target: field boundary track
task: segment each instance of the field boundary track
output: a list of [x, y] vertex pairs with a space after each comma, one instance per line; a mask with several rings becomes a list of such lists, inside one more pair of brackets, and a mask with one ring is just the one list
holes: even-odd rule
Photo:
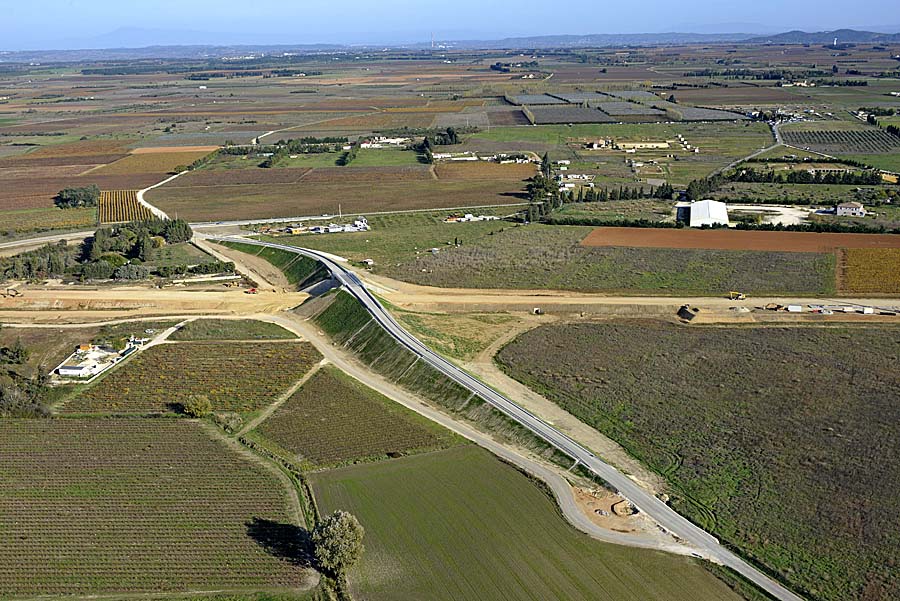
[[773, 252], [828, 253], [840, 248], [900, 248], [900, 235], [885, 234], [829, 233], [776, 231], [755, 231], [724, 229], [696, 230], [698, 229], [602, 227], [592, 231], [580, 244], [586, 247], [625, 247], [720, 250], [767, 251]]

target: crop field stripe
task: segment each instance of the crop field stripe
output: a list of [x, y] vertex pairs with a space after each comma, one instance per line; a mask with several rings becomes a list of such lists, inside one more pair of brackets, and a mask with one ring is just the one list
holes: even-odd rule
[[118, 223], [151, 219], [153, 216], [151, 211], [137, 200], [137, 190], [112, 190], [110, 191], [102, 191], [99, 200], [99, 218], [101, 223]]
[[820, 253], [832, 252], [839, 248], [900, 248], [900, 235], [886, 234], [870, 234], [748, 231], [724, 229], [706, 230], [663, 228], [641, 228], [603, 227], [593, 230], [582, 242], [582, 246], [595, 247], [611, 246], [616, 247], [664, 248], [708, 250], [735, 250]]

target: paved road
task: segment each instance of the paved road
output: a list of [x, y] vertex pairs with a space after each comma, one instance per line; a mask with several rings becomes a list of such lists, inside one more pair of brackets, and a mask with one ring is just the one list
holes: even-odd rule
[[653, 518], [659, 525], [697, 549], [702, 556], [731, 568], [781, 601], [799, 601], [801, 598], [742, 559], [719, 544], [717, 539], [682, 516], [617, 470], [597, 457], [587, 449], [504, 396], [498, 393], [467, 372], [435, 353], [398, 324], [355, 274], [320, 252], [284, 245], [231, 237], [209, 237], [213, 240], [237, 242], [280, 249], [313, 258], [323, 263], [348, 292], [358, 299], [377, 323], [419, 358], [484, 400], [596, 474], [616, 489], [640, 510]]

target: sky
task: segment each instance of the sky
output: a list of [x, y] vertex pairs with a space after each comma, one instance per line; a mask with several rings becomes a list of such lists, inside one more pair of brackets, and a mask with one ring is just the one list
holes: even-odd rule
[[798, 29], [810, 31], [863, 26], [884, 29], [900, 23], [900, 10], [896, 0], [859, 0], [849, 12], [844, 0], [757, 0], [750, 2], [711, 0], [642, 0], [632, 3], [619, 0], [568, 0], [564, 3], [541, 0], [148, 0], [0, 0], [0, 50], [26, 50], [88, 48], [196, 43], [201, 44], [306, 44], [310, 43], [385, 44], [428, 41], [433, 31], [438, 39], [498, 39], [508, 37], [561, 34], [685, 32], [729, 32], [768, 33]]

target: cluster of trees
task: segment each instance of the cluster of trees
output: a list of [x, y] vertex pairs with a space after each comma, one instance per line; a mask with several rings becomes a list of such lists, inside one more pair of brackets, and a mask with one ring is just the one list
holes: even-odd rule
[[0, 363], [7, 364], [13, 364], [20, 365], [25, 363], [30, 356], [30, 351], [25, 347], [20, 338], [17, 338], [12, 347], [4, 347], [0, 348]]
[[85, 187], [69, 187], [62, 190], [58, 193], [54, 199], [56, 206], [65, 209], [69, 208], [88, 207], [94, 207], [98, 205], [101, 191], [97, 185], [93, 184]]
[[36, 380], [23, 380], [18, 378], [10, 381], [0, 382], [0, 418], [23, 418], [46, 417], [50, 414], [45, 402], [47, 388], [42, 375]]
[[868, 80], [834, 80], [818, 79], [813, 82], [818, 86], [847, 87], [864, 87], [868, 86]]
[[261, 163], [259, 167], [268, 168], [273, 167], [281, 160], [290, 155], [301, 154], [318, 154], [336, 152], [349, 142], [346, 137], [326, 137], [322, 138], [306, 137], [297, 139], [279, 140], [275, 145], [267, 146], [245, 147], [235, 147], [228, 149], [230, 154], [250, 154], [258, 152], [265, 153], [270, 155]]
[[522, 69], [529, 70], [538, 69], [540, 65], [537, 61], [526, 61], [528, 62], [512, 63], [497, 62], [491, 65], [489, 69], [503, 73], [508, 73], [512, 71], [512, 69]]
[[350, 150], [345, 151], [341, 157], [337, 161], [338, 165], [343, 166], [348, 166], [355, 160], [358, 155], [360, 147], [359, 143], [355, 143], [351, 145]]
[[685, 194], [686, 200], [701, 200], [712, 192], [716, 191], [727, 180], [722, 176], [717, 174], [707, 178], [703, 178], [691, 181], [688, 186]]
[[236, 269], [233, 262], [212, 261], [214, 262], [203, 263], [190, 267], [184, 264], [178, 265], [174, 265], [160, 266], [155, 269], [158, 276], [165, 277], [171, 277], [179, 275], [202, 275], [232, 272]]
[[69, 273], [78, 266], [78, 249], [74, 247], [69, 247], [64, 240], [54, 244], [49, 244], [41, 248], [23, 253], [10, 257], [0, 258], [0, 277], [5, 280], [10, 279], [36, 279]]
[[582, 215], [547, 215], [543, 221], [552, 225], [570, 225], [577, 226], [610, 227], [653, 228], [682, 228], [686, 226], [683, 222], [670, 222], [654, 221], [646, 219], [610, 219], [602, 217], [593, 217]]
[[824, 77], [829, 73], [821, 70], [789, 71], [779, 69], [773, 69], [762, 71], [743, 68], [738, 69], [723, 69], [719, 70], [711, 69], [705, 69], [685, 72], [681, 75], [685, 77], [716, 77], [732, 79], [771, 80], [794, 79], [802, 79], [812, 77]]
[[364, 550], [363, 541], [365, 531], [355, 516], [345, 511], [336, 511], [320, 520], [314, 529], [311, 537], [314, 548], [314, 554], [318, 568], [326, 574], [340, 582], [344, 580], [348, 571], [358, 560]]
[[571, 198], [570, 202], [600, 202], [624, 200], [634, 200], [650, 198], [663, 199], [671, 199], [674, 192], [674, 188], [670, 184], [666, 183], [658, 187], [651, 186], [648, 191], [642, 186], [639, 188], [622, 186], [608, 190], [605, 188], [600, 189], [590, 188], [581, 188], [576, 198], [570, 194], [564, 195]]
[[885, 128], [886, 132], [896, 137], [900, 138], [900, 127], [894, 125], [890, 125]]
[[872, 171], [854, 172], [850, 171], [838, 172], [811, 172], [807, 170], [794, 170], [783, 173], [777, 173], [771, 170], [758, 171], [750, 167], [733, 172], [728, 178], [730, 181], [737, 182], [793, 184], [830, 184], [853, 185], [878, 185], [882, 183], [882, 179], [879, 173]]
[[425, 139], [428, 144], [432, 146], [455, 145], [460, 143], [460, 139], [459, 134], [456, 129], [452, 127], [448, 127], [445, 131], [439, 131], [430, 135], [426, 135]]
[[860, 107], [858, 110], [875, 116], [892, 116], [896, 113], [895, 109], [886, 107]]
[[789, 225], [765, 223], [738, 223], [735, 228], [745, 230], [777, 231], [833, 233], [896, 234], [900, 234], [900, 228], [894, 228], [890, 229], [882, 225], [878, 226], [871, 226], [825, 221]]

